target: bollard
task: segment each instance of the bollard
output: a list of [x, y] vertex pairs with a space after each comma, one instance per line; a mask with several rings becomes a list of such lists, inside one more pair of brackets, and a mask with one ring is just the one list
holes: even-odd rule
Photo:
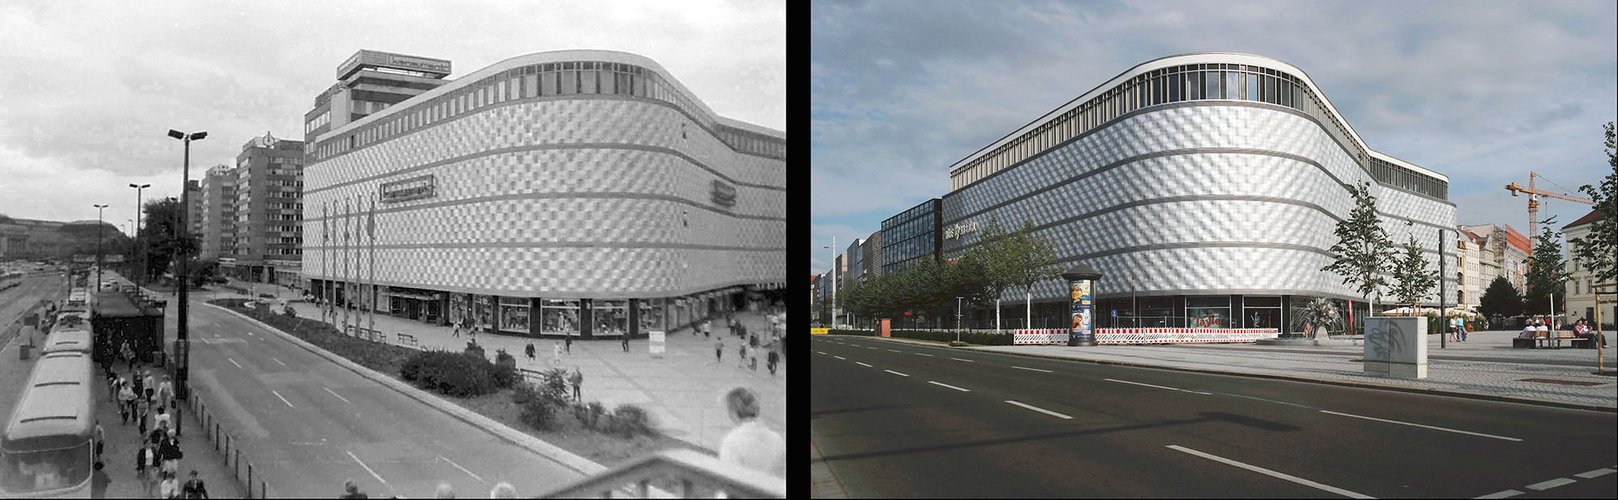
[[248, 488], [248, 497], [251, 498], [251, 486], [253, 473], [251, 463], [248, 463], [248, 478], [247, 482]]

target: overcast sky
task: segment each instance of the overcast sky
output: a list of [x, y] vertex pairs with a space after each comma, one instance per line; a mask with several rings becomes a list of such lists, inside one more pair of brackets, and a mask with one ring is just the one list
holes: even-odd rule
[[786, 131], [786, 47], [784, 2], [767, 0], [648, 2], [451, 1], [233, 2], [7, 0], [0, 3], [0, 214], [21, 218], [67, 221], [97, 218], [96, 204], [110, 204], [104, 218], [121, 226], [135, 217], [135, 192], [128, 183], [150, 183], [145, 199], [180, 195], [182, 144], [165, 136], [169, 129], [210, 132], [205, 140], [193, 143], [191, 177], [196, 180], [211, 165], [232, 164], [244, 143], [267, 132], [281, 138], [303, 140], [302, 118], [318, 94], [336, 82], [336, 67], [361, 48], [451, 60], [453, 79], [514, 56], [563, 49], [606, 49], [636, 53], [656, 61], [719, 115], [778, 130]]
[[[948, 166], [1139, 63], [1173, 54], [1214, 51], [1247, 52], [1280, 59], [1304, 70], [1371, 148], [1447, 175], [1459, 224], [1505, 223], [1527, 234], [1526, 197], [1513, 198], [1502, 186], [1512, 181], [1527, 185], [1530, 169], [1561, 186], [1541, 183], [1542, 189], [1577, 194], [1578, 185], [1596, 183], [1608, 170], [1602, 148], [1602, 124], [1614, 120], [1618, 80], [1618, 10], [1611, 0], [1543, 1], [1350, 1], [865, 2], [819, 1], [813, 4], [811, 56], [812, 273], [830, 269], [830, 252], [824, 248], [835, 235], [840, 254], [852, 241], [880, 229], [881, 220], [949, 190]], [[1541, 204], [1541, 217], [1559, 215], [1557, 229], [1588, 212], [1589, 207], [1553, 199]]]

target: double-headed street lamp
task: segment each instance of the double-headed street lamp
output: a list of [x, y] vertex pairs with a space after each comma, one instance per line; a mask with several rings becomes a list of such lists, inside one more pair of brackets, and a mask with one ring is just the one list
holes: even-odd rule
[[150, 187], [150, 184], [138, 184], [130, 183], [129, 187], [137, 189], [137, 199], [135, 232], [135, 236], [137, 253], [137, 261], [140, 268], [136, 270], [134, 278], [138, 290], [141, 283], [141, 276], [145, 273], [144, 264], [144, 254], [140, 244], [140, 233], [141, 197], [143, 189]]
[[189, 346], [187, 332], [187, 323], [188, 275], [187, 268], [188, 254], [186, 213], [188, 208], [189, 176], [189, 144], [194, 140], [203, 140], [208, 135], [204, 130], [187, 134], [171, 129], [167, 135], [185, 143], [181, 191], [180, 221], [178, 229], [181, 243], [179, 246], [177, 280], [178, 292], [177, 297], [179, 304], [175, 352], [178, 358], [176, 373], [176, 398], [183, 400], [188, 397], [188, 374]]
[[97, 259], [97, 273], [96, 284], [94, 290], [100, 290], [102, 281], [102, 268], [104, 265], [102, 259], [102, 237], [104, 221], [103, 220], [104, 209], [110, 205], [98, 204], [92, 205], [98, 209], [98, 236]]

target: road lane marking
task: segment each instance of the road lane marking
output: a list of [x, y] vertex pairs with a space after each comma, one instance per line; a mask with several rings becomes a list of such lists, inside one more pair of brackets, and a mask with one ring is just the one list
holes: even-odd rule
[[1575, 476], [1585, 479], [1591, 479], [1613, 473], [1618, 471], [1612, 468], [1603, 468], [1576, 474]]
[[878, 348], [874, 347], [866, 347], [869, 349], [875, 350]]
[[826, 353], [822, 351], [816, 351], [817, 353], [825, 355]]
[[286, 404], [290, 407], [295, 408], [292, 404], [276, 391], [272, 389], [272, 393], [274, 394]]
[[1195, 391], [1171, 387], [1148, 384], [1136, 382], [1112, 379], [1102, 379], [1108, 381], [1137, 385], [1168, 390], [1180, 391], [1204, 395], [1211, 395], [1211, 393]]
[[902, 373], [890, 370], [884, 370], [884, 371], [898, 375], [906, 377], [910, 377], [908, 376], [910, 375]]
[[1555, 479], [1549, 480], [1525, 486], [1529, 489], [1532, 489], [1537, 491], [1541, 491], [1569, 484], [1573, 484], [1577, 481], [1565, 478], [1557, 478]]
[[1299, 404], [1256, 397], [1238, 394], [1222, 393], [1224, 395], [1252, 399], [1274, 403], [1309, 409], [1318, 409], [1316, 408]]
[[1024, 408], [1043, 413], [1064, 419], [1072, 419], [1072, 417], [1067, 415], [1047, 410], [1030, 405], [1010, 400], [1005, 400], [1004, 402], [1019, 406]]
[[232, 364], [236, 366], [240, 369], [244, 369], [245, 371], [245, 368], [244, 368], [232, 358], [227, 357], [227, 361], [228, 359]]
[[283, 366], [287, 366], [285, 363], [274, 357], [271, 357], [271, 359], [280, 364]]
[[1042, 372], [1049, 373], [1053, 373], [1053, 371], [1049, 370], [1030, 368], [1019, 366], [1012, 366], [1012, 368], [1022, 369], [1026, 370]]
[[454, 462], [443, 456], [439, 456], [440, 459], [448, 463], [457, 468], [481, 482], [487, 483], [487, 481], [468, 470], [460, 466]]
[[335, 392], [328, 388], [323, 387], [324, 390], [336, 397], [352, 405], [353, 403]]
[[350, 451], [345, 451], [346, 453], [364, 468], [372, 475], [381, 482], [385, 484], [388, 482], [370, 468], [359, 459]]
[[918, 353], [913, 353], [917, 355], [924, 356], [933, 357], [933, 355], [932, 354]]
[[1175, 445], [1167, 445], [1168, 448], [1238, 467], [1310, 487], [1353, 498], [1360, 498], [1369, 499], [1374, 497], [1327, 485], [1290, 475], [1255, 466]]
[[1474, 498], [1479, 499], [1489, 499], [1506, 498], [1523, 494], [1525, 492], [1509, 489]]
[[957, 390], [963, 392], [970, 392], [970, 390], [950, 385], [934, 381], [929, 381], [929, 383]]
[[1446, 428], [1406, 422], [1369, 417], [1330, 411], [1328, 410], [1319, 410], [1320, 412], [1330, 414], [1376, 421], [1398, 424], [1456, 433], [1466, 434], [1510, 441], [1519, 442], [1523, 439], [1492, 435]]
[[836, 356], [834, 355], [835, 358], [840, 359], [846, 360], [847, 359], [841, 356]]
[[888, 349], [889, 352], [901, 352], [897, 350], [896, 350]]
[[856, 364], [857, 364], [868, 367], [872, 367], [872, 365], [866, 364], [862, 362], [856, 362]]
[[974, 362], [974, 361], [966, 359], [957, 358], [953, 358], [953, 357], [949, 359], [966, 362]]

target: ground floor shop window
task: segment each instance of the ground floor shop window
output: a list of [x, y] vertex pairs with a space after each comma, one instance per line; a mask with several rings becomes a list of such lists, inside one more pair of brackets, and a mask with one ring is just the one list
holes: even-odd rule
[[1230, 309], [1230, 300], [1229, 296], [1197, 297], [1186, 297], [1186, 326], [1197, 328], [1225, 328], [1229, 325]]
[[1181, 312], [1175, 306], [1175, 297], [1139, 297], [1136, 302], [1140, 326], [1153, 328], [1172, 327], [1180, 327], [1184, 324], [1181, 320]]
[[475, 310], [474, 317], [476, 324], [480, 329], [489, 329], [493, 327], [493, 321], [494, 307], [492, 302], [493, 296], [477, 295], [473, 297]]
[[639, 317], [640, 329], [642, 333], [651, 330], [666, 330], [664, 322], [664, 309], [665, 300], [660, 298], [658, 299], [643, 299], [638, 301], [639, 307]]
[[470, 315], [468, 314], [469, 304], [467, 294], [455, 293], [450, 295], [448, 318], [452, 325], [463, 325], [465, 321]]
[[579, 300], [542, 300], [542, 317], [541, 334], [578, 334]]
[[628, 323], [628, 315], [627, 300], [599, 300], [593, 302], [591, 311], [594, 322], [592, 335], [605, 336], [620, 336], [627, 333]]
[[529, 308], [528, 299], [524, 298], [500, 297], [499, 302], [500, 306], [499, 329], [504, 332], [524, 334], [529, 333]]
[[1243, 297], [1243, 305], [1242, 314], [1245, 328], [1268, 328], [1279, 329], [1281, 321], [1280, 297], [1253, 297]]

